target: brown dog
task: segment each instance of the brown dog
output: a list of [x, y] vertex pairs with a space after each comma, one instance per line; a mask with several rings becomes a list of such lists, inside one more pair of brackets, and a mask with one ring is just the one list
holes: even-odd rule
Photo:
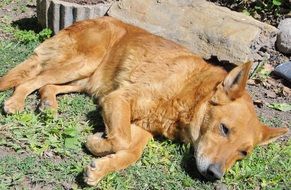
[[206, 177], [212, 179], [218, 179], [222, 177], [225, 171], [233, 165], [236, 160], [241, 159], [251, 152], [255, 145], [265, 143], [287, 132], [288, 128], [270, 128], [260, 123], [253, 108], [252, 101], [245, 88], [251, 63], [247, 63], [235, 68], [228, 75], [223, 69], [208, 64], [201, 58], [191, 53], [186, 49], [172, 42], [149, 33], [141, 29], [109, 17], [105, 17], [98, 19], [79, 22], [63, 30], [37, 47], [31, 57], [10, 71], [0, 79], [0, 91], [15, 87], [15, 91], [12, 97], [5, 102], [4, 109], [6, 113], [14, 113], [23, 109], [26, 96], [40, 88], [42, 106], [57, 109], [56, 95], [61, 93], [78, 92], [84, 92], [100, 98], [106, 129], [106, 139], [96, 134], [89, 137], [86, 146], [95, 155], [104, 157], [94, 160], [85, 170], [85, 181], [90, 185], [95, 185], [107, 174], [127, 167], [139, 159], [146, 144], [153, 136], [159, 134], [171, 139], [178, 139], [191, 144], [195, 147], [195, 154], [198, 170]]

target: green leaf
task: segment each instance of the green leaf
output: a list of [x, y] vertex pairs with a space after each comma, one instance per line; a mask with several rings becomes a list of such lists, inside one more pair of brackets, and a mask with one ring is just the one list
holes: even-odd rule
[[254, 6], [255, 10], [262, 10], [262, 7], [260, 6], [255, 6], [255, 8]]
[[250, 12], [249, 11], [245, 9], [246, 10], [241, 11], [244, 12], [242, 13], [248, 16], [250, 16]]
[[64, 134], [70, 137], [75, 137], [78, 133], [77, 129], [72, 127], [68, 128], [67, 127], [64, 131]]
[[46, 28], [42, 30], [38, 35], [39, 41], [41, 42], [51, 37], [52, 33], [52, 31], [50, 29]]
[[273, 5], [280, 6], [281, 4], [281, 0], [274, 0], [272, 1]]
[[283, 103], [273, 103], [266, 105], [270, 108], [285, 112], [290, 111], [291, 109], [291, 104]]
[[69, 149], [74, 149], [78, 148], [78, 146], [79, 142], [77, 138], [66, 138], [65, 141], [65, 147]]

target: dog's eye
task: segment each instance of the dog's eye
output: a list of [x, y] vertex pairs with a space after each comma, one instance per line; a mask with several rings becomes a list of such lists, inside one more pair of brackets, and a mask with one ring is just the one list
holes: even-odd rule
[[240, 151], [240, 155], [241, 153], [242, 157], [246, 157], [248, 154], [248, 152], [246, 151]]
[[221, 123], [220, 125], [220, 129], [222, 133], [224, 136], [228, 136], [229, 132], [229, 130], [226, 126], [225, 124]]

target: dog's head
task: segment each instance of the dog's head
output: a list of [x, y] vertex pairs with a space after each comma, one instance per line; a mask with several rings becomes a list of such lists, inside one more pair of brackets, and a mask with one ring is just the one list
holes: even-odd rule
[[244, 158], [251, 152], [256, 145], [265, 144], [275, 139], [289, 130], [286, 128], [271, 128], [261, 123], [257, 118], [252, 101], [245, 89], [251, 64], [252, 63], [246, 63], [233, 69], [217, 87], [206, 109], [203, 121], [200, 127], [199, 137], [194, 141], [196, 162], [199, 172], [207, 178], [211, 180], [219, 179], [224, 175], [225, 171], [231, 167], [236, 161]]

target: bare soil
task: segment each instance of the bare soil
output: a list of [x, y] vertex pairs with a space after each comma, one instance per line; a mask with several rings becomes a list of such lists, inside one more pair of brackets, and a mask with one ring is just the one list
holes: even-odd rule
[[290, 87], [285, 86], [282, 82], [286, 83], [285, 82], [275, 76], [273, 76], [268, 78], [263, 81], [258, 81], [258, 83], [254, 82], [254, 83], [250, 80], [248, 85], [248, 89], [252, 97], [257, 112], [260, 117], [274, 122], [272, 123], [273, 127], [291, 127], [290, 118], [290, 112], [285, 112], [269, 108], [267, 105], [271, 103], [290, 103], [291, 101], [291, 91]]

